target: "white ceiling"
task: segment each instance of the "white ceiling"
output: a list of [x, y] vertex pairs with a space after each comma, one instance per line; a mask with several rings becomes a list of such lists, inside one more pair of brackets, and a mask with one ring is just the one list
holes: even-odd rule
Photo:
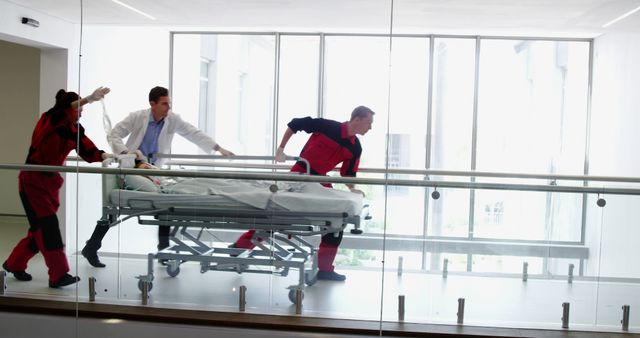
[[14, 3], [74, 23], [80, 23], [80, 2], [83, 4], [82, 16], [84, 24], [130, 25], [154, 25], [218, 29], [343, 32], [359, 32], [388, 33], [392, 24], [394, 33], [478, 34], [483, 35], [518, 35], [592, 37], [611, 31], [640, 32], [640, 11], [606, 28], [602, 25], [639, 6], [640, 0], [393, 0], [393, 16], [391, 16], [392, 0], [120, 0], [157, 18], [152, 20], [108, 0], [9, 0]]

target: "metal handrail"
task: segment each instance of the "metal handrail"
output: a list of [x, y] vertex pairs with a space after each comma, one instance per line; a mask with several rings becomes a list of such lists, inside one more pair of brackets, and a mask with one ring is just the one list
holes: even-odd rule
[[[542, 179], [552, 181], [580, 181], [603, 182], [632, 183], [640, 183], [640, 177], [597, 176], [589, 175], [538, 174], [528, 173], [512, 173], [492, 172], [470, 171], [459, 171], [432, 169], [427, 169], [423, 170], [417, 169], [409, 169], [359, 168], [358, 173], [391, 174], [433, 176], [483, 177], [507, 179]], [[266, 164], [248, 164], [250, 163], [238, 164], [211, 162], [181, 161], [168, 161], [167, 165], [200, 166], [211, 166], [236, 168], [267, 169], [289, 169], [290, 165]], [[337, 172], [341, 169], [334, 169], [333, 172]]]
[[640, 189], [626, 188], [620, 188], [550, 185], [519, 184], [447, 181], [396, 179], [389, 178], [385, 179], [371, 178], [343, 177], [320, 176], [285, 173], [224, 172], [184, 170], [177, 171], [150, 169], [138, 169], [110, 168], [75, 166], [55, 166], [20, 164], [0, 164], [0, 169], [9, 170], [19, 170], [53, 172], [69, 172], [107, 174], [121, 174], [175, 177], [194, 177], [232, 179], [288, 181], [326, 183], [335, 183], [373, 185], [409, 186], [418, 187], [451, 188], [472, 189], [505, 190], [580, 193], [609, 194], [620, 195], [640, 195]]
[[609, 182], [634, 183], [640, 183], [640, 177], [601, 176], [587, 175], [544, 174], [526, 173], [482, 172], [484, 171], [461, 171], [451, 170], [429, 169], [400, 169], [368, 168], [360, 168], [357, 172], [369, 173], [417, 175], [434, 176], [453, 176], [476, 177], [507, 178], [534, 179], [544, 179], [554, 181], [576, 181]]
[[[487, 172], [483, 171], [463, 171], [453, 170], [431, 169], [373, 168], [358, 168], [358, 173], [392, 174], [409, 175], [438, 176], [482, 177], [509, 179], [543, 179], [551, 181], [578, 181], [601, 182], [634, 183], [640, 183], [640, 177], [616, 176], [582, 175], [548, 174], [524, 173]], [[239, 167], [241, 165], [247, 168], [270, 169], [287, 169], [291, 167], [287, 165], [269, 164], [237, 164], [215, 163], [216, 166], [225, 167]], [[217, 155], [169, 155], [174, 158], [193, 159], [201, 158], [212, 159], [254, 159], [253, 156], [238, 156], [228, 157]], [[210, 162], [191, 162], [173, 161], [168, 164], [183, 165], [201, 165], [205, 166], [213, 163]], [[69, 156], [66, 161], [71, 161], [82, 160], [77, 156]], [[308, 163], [304, 158], [287, 156], [287, 159], [304, 161]], [[273, 157], [267, 156], [254, 156], [260, 159], [273, 159]], [[339, 169], [335, 169], [332, 171], [339, 171]], [[201, 156], [210, 156], [208, 157], [199, 157]]]
[[168, 161], [164, 163], [170, 166], [174, 165], [179, 166], [188, 166], [211, 167], [238, 168], [257, 169], [265, 169], [288, 170], [291, 168], [291, 165], [281, 164], [266, 164], [244, 163], [229, 163], [206, 161]]
[[[238, 160], [260, 160], [275, 161], [276, 157], [274, 156], [239, 155], [228, 156], [216, 155], [199, 155], [177, 154], [167, 154], [159, 153], [154, 155], [156, 158], [179, 159], [198, 159], [221, 160], [231, 161]], [[290, 161], [300, 161], [306, 163], [306, 171], [309, 175], [311, 166], [308, 160], [302, 157], [294, 156], [285, 156], [285, 160]], [[228, 164], [226, 165], [219, 165], [221, 166], [234, 167]], [[253, 164], [252, 165], [258, 166], [261, 164]], [[207, 165], [204, 162], [203, 165]], [[267, 169], [272, 169], [270, 168], [264, 168]]]

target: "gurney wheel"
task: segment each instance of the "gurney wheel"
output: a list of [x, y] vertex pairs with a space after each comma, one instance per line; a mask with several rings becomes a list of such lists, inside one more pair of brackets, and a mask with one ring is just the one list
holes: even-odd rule
[[[294, 304], [296, 303], [296, 289], [290, 289], [288, 295], [289, 300]], [[304, 300], [304, 292], [302, 292], [302, 300]]]
[[[143, 291], [143, 282], [144, 281], [140, 280], [138, 282], [138, 287], [141, 292]], [[148, 292], [150, 292], [151, 291], [153, 287], [153, 283], [152, 282], [148, 282]]]
[[312, 271], [305, 271], [305, 281], [306, 285], [310, 286], [314, 285], [317, 281], [317, 273], [313, 275], [313, 278], [310, 277]]
[[166, 270], [167, 274], [171, 277], [176, 277], [180, 272], [180, 268], [176, 263], [175, 266], [177, 267], [173, 268], [173, 265], [175, 264], [168, 264], [166, 268]]

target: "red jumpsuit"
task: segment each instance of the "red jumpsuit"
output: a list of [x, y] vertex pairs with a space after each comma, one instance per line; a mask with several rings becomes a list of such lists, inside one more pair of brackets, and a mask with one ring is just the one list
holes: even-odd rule
[[[310, 174], [315, 175], [325, 175], [334, 168], [341, 163], [341, 176], [355, 177], [357, 172], [362, 149], [357, 137], [347, 135], [347, 123], [340, 123], [335, 121], [319, 118], [314, 119], [307, 117], [294, 119], [287, 125], [295, 132], [302, 130], [312, 134], [302, 150], [300, 156], [308, 160], [310, 164]], [[326, 234], [322, 238], [318, 253], [318, 265], [319, 271], [328, 272], [334, 271], [333, 262], [337, 254], [338, 247], [341, 242], [343, 235], [342, 230], [337, 236], [333, 233]], [[242, 235], [235, 243], [235, 247], [251, 249], [254, 245], [251, 240], [256, 230], [250, 230]], [[299, 161], [291, 168], [291, 172], [306, 173], [306, 162]], [[332, 184], [322, 184], [330, 189]]]
[[[18, 242], [7, 260], [7, 267], [12, 271], [25, 271], [29, 260], [40, 251], [44, 257], [48, 269], [49, 281], [54, 282], [58, 280], [69, 271], [69, 267], [56, 214], [59, 206], [59, 191], [64, 181], [60, 173], [48, 172], [21, 171], [19, 175], [19, 194], [30, 225], [27, 236]], [[26, 164], [48, 165], [61, 166], [71, 150], [76, 149], [79, 155], [88, 162], [102, 161], [102, 153], [84, 133], [84, 128], [80, 125], [66, 120], [55, 122], [50, 114], [45, 113], [40, 118], [34, 130]]]

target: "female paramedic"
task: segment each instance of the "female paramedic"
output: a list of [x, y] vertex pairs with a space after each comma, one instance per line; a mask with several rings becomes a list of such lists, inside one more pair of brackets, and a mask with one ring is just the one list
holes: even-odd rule
[[[59, 191], [65, 181], [58, 172], [39, 172], [22, 170], [19, 175], [19, 194], [30, 226], [26, 237], [20, 240], [2, 266], [8, 272], [13, 273], [14, 277], [21, 281], [30, 281], [33, 277], [26, 270], [28, 261], [40, 251], [44, 257], [45, 263], [48, 268], [49, 287], [56, 288], [76, 283], [81, 278], [68, 274], [69, 267], [56, 214], [59, 206]], [[97, 148], [91, 140], [85, 136], [83, 127], [79, 123], [83, 105], [99, 100], [111, 90], [107, 88], [100, 87], [87, 97], [81, 98], [75, 92], [67, 92], [62, 89], [57, 92], [55, 105], [41, 116], [35, 127], [25, 164], [62, 166], [71, 149], [75, 149], [86, 162], [100, 161], [112, 156]]]

